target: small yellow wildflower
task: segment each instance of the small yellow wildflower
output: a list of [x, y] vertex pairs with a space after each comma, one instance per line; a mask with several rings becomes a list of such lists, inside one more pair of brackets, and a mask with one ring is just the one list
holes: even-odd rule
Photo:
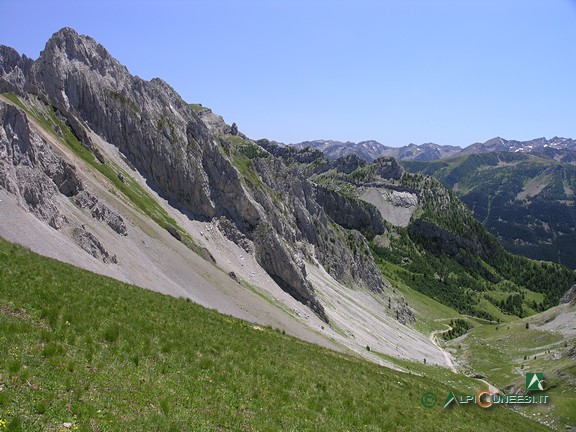
[[5, 420], [0, 419], [0, 429], [7, 429], [7, 424]]

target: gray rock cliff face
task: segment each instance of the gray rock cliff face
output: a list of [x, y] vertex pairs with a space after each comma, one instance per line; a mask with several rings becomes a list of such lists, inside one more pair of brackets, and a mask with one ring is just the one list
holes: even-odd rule
[[319, 246], [316, 250], [318, 259], [333, 277], [347, 285], [352, 286], [356, 285], [364, 287], [372, 291], [378, 292], [382, 292], [385, 286], [389, 287], [389, 284], [383, 280], [371, 254], [370, 249], [366, 240], [358, 231], [353, 230], [349, 231], [334, 229], [320, 236]]
[[196, 114], [176, 93], [169, 85], [157, 78], [148, 82], [132, 75], [91, 38], [80, 36], [70, 29], [63, 29], [52, 37], [38, 60], [33, 64], [30, 74], [30, 86], [52, 103], [65, 117], [82, 119], [97, 133], [118, 147], [162, 192], [175, 205], [191, 213], [193, 217], [206, 219], [223, 215], [242, 221], [243, 228], [256, 226], [260, 218], [254, 204], [243, 189], [236, 172], [230, 161], [220, 153], [216, 137]]
[[275, 204], [269, 195], [263, 195], [261, 203], [268, 213], [276, 215], [271, 219], [275, 230], [294, 243], [305, 241], [313, 246], [316, 257], [334, 278], [350, 286], [361, 286], [374, 291], [383, 291], [384, 283], [371, 254], [365, 238], [359, 232], [343, 230], [330, 218], [318, 197], [316, 187], [301, 174], [297, 168], [288, 168], [277, 158], [255, 159], [255, 168], [265, 183], [272, 189], [279, 192], [282, 198], [281, 204]]
[[[118, 234], [127, 235], [126, 225], [120, 216], [98, 200], [95, 196], [85, 189], [84, 185], [77, 172], [76, 167], [64, 161], [36, 131], [32, 128], [24, 111], [0, 100], [0, 187], [17, 197], [21, 205], [55, 229], [60, 229], [70, 223], [59, 203], [57, 196], [72, 197], [79, 206], [90, 210], [92, 217], [105, 223]], [[116, 257], [109, 254], [97, 238], [83, 228], [75, 227], [73, 238], [80, 247], [94, 257], [106, 263], [116, 263]]]
[[[33, 62], [8, 49], [0, 49], [1, 87], [19, 94], [32, 94], [53, 107], [86, 148], [97, 154], [88, 134], [88, 127], [116, 147], [169, 202], [199, 220], [219, 219], [223, 233], [248, 251], [253, 251], [260, 265], [287, 291], [326, 319], [322, 307], [315, 297], [302, 263], [302, 258], [311, 253], [341, 282], [381, 292], [384, 284], [363, 236], [355, 231], [348, 232], [339, 227], [318, 201], [318, 195], [312, 184], [302, 175], [254, 143], [209, 110], [189, 105], [166, 83], [158, 78], [147, 82], [133, 75], [94, 40], [66, 28], [54, 34], [37, 60]], [[119, 234], [125, 234], [124, 221], [111, 213], [90, 194], [78, 194], [82, 186], [74, 188], [73, 169], [64, 165], [58, 170], [46, 167], [42, 172], [53, 181], [42, 183], [47, 190], [38, 195], [47, 199], [36, 198], [33, 192], [27, 201], [56, 226], [62, 224], [55, 209], [50, 210], [49, 194], [57, 190], [68, 196], [78, 195], [76, 201], [79, 206], [90, 211], [93, 217], [106, 223]], [[87, 232], [79, 232], [77, 237], [84, 248], [102, 259], [111, 261]], [[342, 168], [347, 171], [363, 164], [357, 157], [341, 162]], [[23, 183], [6, 174], [4, 184], [13, 188]], [[8, 132], [19, 127], [15, 118]], [[386, 166], [387, 172], [395, 168]]]
[[382, 157], [374, 160], [373, 164], [376, 166], [375, 173], [383, 179], [392, 179], [397, 180], [401, 178], [403, 173], [404, 173], [404, 169], [397, 159], [393, 157]]
[[72, 29], [63, 29], [50, 39], [40, 57], [32, 66], [29, 79], [30, 86], [38, 95], [43, 95], [68, 119], [76, 117], [83, 120], [97, 133], [116, 146], [178, 205], [192, 212], [199, 217], [212, 217], [215, 213], [215, 205], [210, 196], [209, 180], [202, 166], [203, 149], [211, 150], [208, 130], [189, 107], [183, 103], [173, 90], [161, 80], [157, 79], [147, 82], [130, 74], [128, 70], [111, 57], [103, 47], [90, 38], [78, 35]]
[[75, 168], [65, 162], [51, 150], [48, 144], [30, 128], [26, 115], [23, 111], [13, 106], [0, 101], [0, 186], [18, 197], [22, 205], [26, 207], [40, 219], [45, 221], [54, 228], [59, 229], [66, 223], [66, 218], [60, 211], [52, 198], [59, 193], [68, 196], [73, 196], [83, 189], [83, 185], [76, 172]]
[[25, 56], [20, 56], [18, 52], [12, 48], [0, 45], [0, 93], [14, 93], [23, 94], [27, 76], [34, 61]]
[[281, 240], [273, 229], [267, 223], [262, 223], [258, 227], [255, 233], [256, 241], [256, 257], [258, 261], [262, 266], [282, 288], [289, 292], [298, 300], [307, 305], [321, 317], [324, 321], [328, 321], [322, 306], [315, 298], [313, 294], [314, 290], [306, 278], [306, 271], [303, 263], [298, 258], [297, 254], [291, 253], [290, 247], [283, 245]]
[[358, 230], [362, 232], [370, 232], [376, 235], [383, 234], [385, 230], [384, 222], [377, 208], [370, 204], [359, 200], [354, 200], [318, 185], [316, 189], [316, 199], [322, 206], [328, 215], [337, 223], [345, 228]]

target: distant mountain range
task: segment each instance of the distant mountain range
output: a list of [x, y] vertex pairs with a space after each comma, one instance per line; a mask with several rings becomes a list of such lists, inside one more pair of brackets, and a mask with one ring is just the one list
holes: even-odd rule
[[568, 138], [554, 137], [550, 139], [542, 138], [538, 138], [527, 141], [506, 140], [500, 137], [496, 137], [483, 143], [476, 143], [467, 147], [460, 152], [460, 155], [486, 153], [496, 151], [500, 151], [529, 154], [547, 159], [555, 160], [559, 162], [574, 163], [576, 160], [576, 140]]
[[550, 139], [541, 138], [525, 141], [508, 140], [497, 137], [482, 143], [475, 143], [464, 148], [457, 146], [441, 145], [433, 143], [426, 143], [419, 145], [411, 144], [401, 147], [392, 147], [386, 146], [374, 140], [364, 141], [358, 143], [329, 140], [318, 140], [306, 141], [289, 145], [301, 150], [307, 147], [323, 151], [327, 158], [334, 159], [351, 154], [355, 154], [361, 158], [369, 162], [384, 156], [391, 156], [404, 161], [430, 161], [443, 159], [455, 156], [498, 151], [518, 152], [525, 153], [561, 162], [572, 163], [576, 162], [576, 141], [569, 138], [554, 137]]
[[313, 140], [289, 145], [299, 149], [304, 149], [308, 147], [322, 151], [328, 159], [334, 159], [351, 154], [355, 154], [366, 161], [371, 162], [380, 157], [390, 156], [402, 160], [414, 160], [427, 161], [436, 160], [449, 157], [462, 151], [461, 147], [454, 146], [440, 145], [432, 143], [427, 143], [419, 145], [412, 144], [402, 147], [388, 147], [374, 140], [364, 141], [358, 143], [350, 142], [344, 142], [329, 140]]

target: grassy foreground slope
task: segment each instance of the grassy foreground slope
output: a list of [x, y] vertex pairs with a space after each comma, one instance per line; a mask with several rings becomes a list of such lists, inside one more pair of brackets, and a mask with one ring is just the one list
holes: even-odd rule
[[442, 399], [450, 389], [458, 390], [456, 374], [450, 387], [431, 378], [401, 373], [300, 341], [270, 329], [261, 329], [249, 323], [222, 315], [189, 302], [131, 286], [42, 257], [0, 239], [0, 421], [0, 429], [36, 431], [78, 430], [85, 431], [193, 430], [316, 431], [374, 430], [548, 430], [504, 408], [484, 410], [476, 406], [456, 410], [426, 409], [420, 403], [421, 394], [434, 390]]

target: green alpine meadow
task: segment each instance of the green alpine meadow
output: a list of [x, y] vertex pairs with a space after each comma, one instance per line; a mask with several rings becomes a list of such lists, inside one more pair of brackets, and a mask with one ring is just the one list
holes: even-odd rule
[[151, 292], [41, 257], [19, 246], [0, 240], [0, 407], [3, 429], [10, 431], [109, 430], [254, 430], [307, 430], [330, 431], [400, 430], [415, 431], [439, 430], [438, 425], [452, 430], [503, 429], [534, 431], [546, 428], [508, 409], [500, 407], [488, 410], [473, 406], [446, 411], [440, 405], [425, 409], [421, 402], [424, 393], [433, 392], [443, 399], [451, 390], [461, 392], [478, 391], [482, 386], [474, 380], [433, 367], [401, 372], [380, 366], [351, 355], [327, 350], [285, 335], [273, 328], [263, 328], [199, 306], [185, 300]]

